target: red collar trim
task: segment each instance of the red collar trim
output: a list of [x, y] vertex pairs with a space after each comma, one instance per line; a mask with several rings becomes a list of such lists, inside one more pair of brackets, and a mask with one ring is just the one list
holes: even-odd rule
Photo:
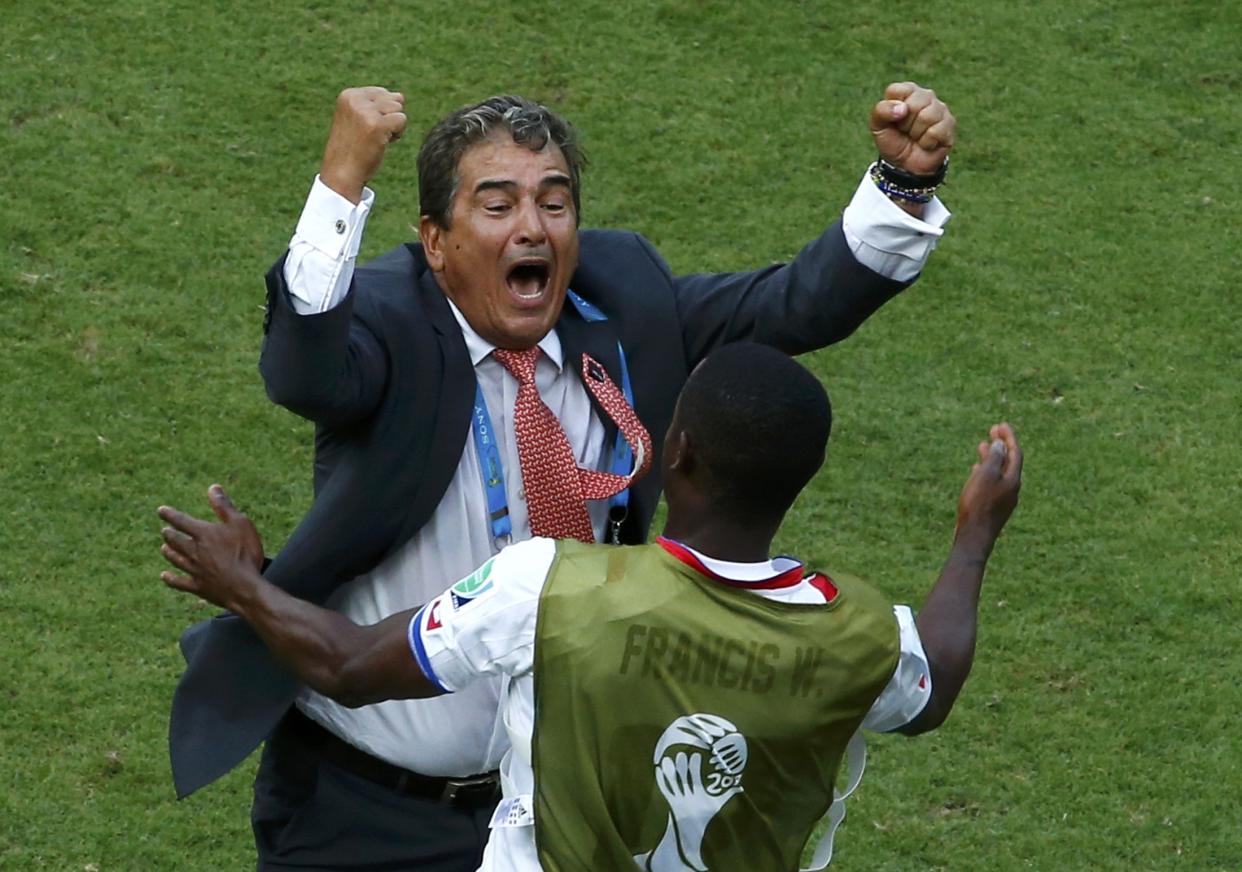
[[839, 590], [833, 582], [828, 576], [821, 573], [814, 573], [807, 577], [806, 581], [822, 593], [826, 602], [832, 602], [838, 594]]
[[[728, 586], [756, 590], [768, 590], [792, 587], [800, 583], [804, 576], [804, 569], [801, 564], [767, 579], [755, 581], [748, 581], [732, 579], [720, 575], [709, 568], [687, 547], [676, 541], [660, 536], [655, 542], [672, 556], [701, 574]], [[814, 578], [823, 578], [818, 575]]]

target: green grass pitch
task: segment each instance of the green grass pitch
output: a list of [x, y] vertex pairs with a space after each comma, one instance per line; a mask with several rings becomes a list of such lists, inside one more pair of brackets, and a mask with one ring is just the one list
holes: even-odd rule
[[796, 507], [778, 544], [818, 565], [868, 576], [899, 600], [919, 602], [948, 547], [956, 494], [987, 425], [1008, 418], [1026, 444], [1027, 472], [1022, 504], [998, 548], [984, 593], [977, 668], [947, 726], [929, 738], [874, 740], [868, 777], [850, 806], [833, 869], [851, 870], [1236, 870], [1242, 867], [1242, 665], [1238, 591], [1242, 552], [1240, 205], [1242, 201], [1242, 21], [1236, 3], [1213, 0], [1114, 0], [863, 4], [806, 0], [386, 4], [348, 0], [287, 3], [9, 0], [0, 7], [0, 868], [7, 870], [217, 870], [249, 867], [249, 766], [181, 804], [173, 801], [166, 754], [166, 707], [181, 666], [176, 635], [205, 611], [159, 584], [157, 503], [202, 510], [207, 483], [222, 481], [277, 546], [309, 504], [310, 427], [267, 402], [257, 372], [264, 271], [285, 246], [320, 157], [335, 94], [346, 85], [380, 83], [406, 92], [412, 130], [382, 168], [364, 259], [407, 239], [416, 216], [414, 157], [419, 134], [444, 111], [491, 93], [516, 90], [555, 104], [580, 127], [593, 162], [585, 177], [584, 226], [627, 226], [648, 235], [678, 271], [740, 269], [786, 258], [839, 212], [870, 159], [865, 113], [886, 82], [909, 78], [936, 88], [959, 117], [959, 142], [944, 199], [956, 216], [923, 278], [845, 343], [807, 358], [831, 391], [838, 420], [826, 467]]

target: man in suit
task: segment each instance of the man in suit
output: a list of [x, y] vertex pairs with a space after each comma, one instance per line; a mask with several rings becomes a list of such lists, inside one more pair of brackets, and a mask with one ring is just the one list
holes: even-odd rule
[[[420, 238], [355, 271], [353, 260], [373, 196], [366, 186], [405, 125], [403, 97], [379, 87], [341, 93], [321, 169], [287, 254], [271, 270], [261, 369], [271, 398], [316, 423], [315, 501], [265, 574], [269, 581], [367, 624], [424, 601], [516, 539], [566, 535], [547, 515], [566, 509], [580, 538], [642, 542], [658, 498], [660, 481], [636, 467], [648, 444], [602, 390], [622, 395], [649, 432], [664, 432], [686, 374], [714, 346], [747, 338], [796, 354], [839, 341], [916, 277], [949, 215], [933, 196], [954, 139], [955, 119], [930, 90], [899, 82], [873, 108], [870, 125], [880, 156], [842, 217], [787, 264], [739, 274], [674, 276], [646, 239], [621, 231], [578, 231], [581, 156], [570, 127], [547, 109], [522, 98], [497, 97], [452, 113], [432, 129], [419, 152]], [[503, 683], [485, 681], [447, 699], [389, 702], [354, 711], [299, 686], [237, 617], [227, 614], [189, 630], [182, 642], [189, 665], [174, 699], [170, 739], [177, 790], [182, 796], [230, 769], [266, 737], [252, 814], [261, 868], [470, 869], [477, 865], [497, 787], [495, 768], [505, 749], [504, 728], [496, 719]], [[528, 462], [552, 442], [579, 468], [616, 474], [607, 499], [545, 497]], [[523, 437], [523, 410], [535, 405], [559, 424], [558, 433]], [[530, 372], [518, 373], [515, 355], [530, 361]]]

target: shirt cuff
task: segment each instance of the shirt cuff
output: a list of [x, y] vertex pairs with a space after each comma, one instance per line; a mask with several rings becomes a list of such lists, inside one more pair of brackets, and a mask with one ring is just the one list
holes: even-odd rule
[[443, 604], [440, 597], [423, 606], [415, 613], [408, 624], [407, 637], [411, 653], [427, 680], [444, 693], [452, 693], [456, 689], [447, 685], [433, 667], [426, 645], [426, 634], [435, 632], [441, 629], [435, 614]]
[[316, 176], [289, 247], [284, 267], [284, 276], [291, 303], [296, 312], [303, 315], [324, 312], [338, 305], [348, 291], [362, 235], [374, 198], [374, 191], [365, 187], [360, 202], [356, 205], [331, 189]]
[[374, 192], [368, 187], [364, 187], [360, 202], [355, 204], [331, 189], [316, 176], [289, 247], [300, 241], [307, 243], [320, 252], [333, 258], [345, 257], [356, 258], [359, 247], [363, 228], [374, 200]]
[[913, 280], [923, 268], [943, 233], [951, 214], [937, 197], [925, 205], [922, 219], [910, 214], [893, 202], [878, 189], [867, 174], [862, 179], [850, 203], [844, 211], [842, 218], [843, 231], [851, 250], [858, 261], [882, 276], [902, 282]]
[[932, 689], [929, 666], [913, 614], [907, 606], [899, 605], [892, 608], [898, 624], [900, 653], [893, 676], [864, 719], [862, 727], [872, 732], [890, 732], [910, 723], [922, 712], [930, 698]]

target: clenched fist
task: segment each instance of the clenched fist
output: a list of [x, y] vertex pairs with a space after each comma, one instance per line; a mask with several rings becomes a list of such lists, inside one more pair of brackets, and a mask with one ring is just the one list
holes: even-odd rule
[[911, 82], [891, 83], [885, 90], [884, 99], [876, 103], [871, 112], [870, 129], [880, 156], [891, 164], [916, 175], [931, 175], [939, 169], [954, 144], [956, 120], [948, 108], [933, 91]]
[[981, 441], [977, 446], [978, 459], [960, 495], [957, 516], [957, 535], [972, 527], [971, 532], [980, 532], [986, 542], [994, 541], [1010, 518], [1017, 504], [1021, 483], [1023, 456], [1016, 434], [1008, 423], [1002, 422], [990, 428], [989, 435], [991, 442]]
[[389, 143], [401, 137], [407, 124], [403, 94], [376, 86], [345, 89], [337, 96], [335, 112], [320, 171], [321, 181], [351, 202], [359, 203], [364, 187], [378, 171]]

